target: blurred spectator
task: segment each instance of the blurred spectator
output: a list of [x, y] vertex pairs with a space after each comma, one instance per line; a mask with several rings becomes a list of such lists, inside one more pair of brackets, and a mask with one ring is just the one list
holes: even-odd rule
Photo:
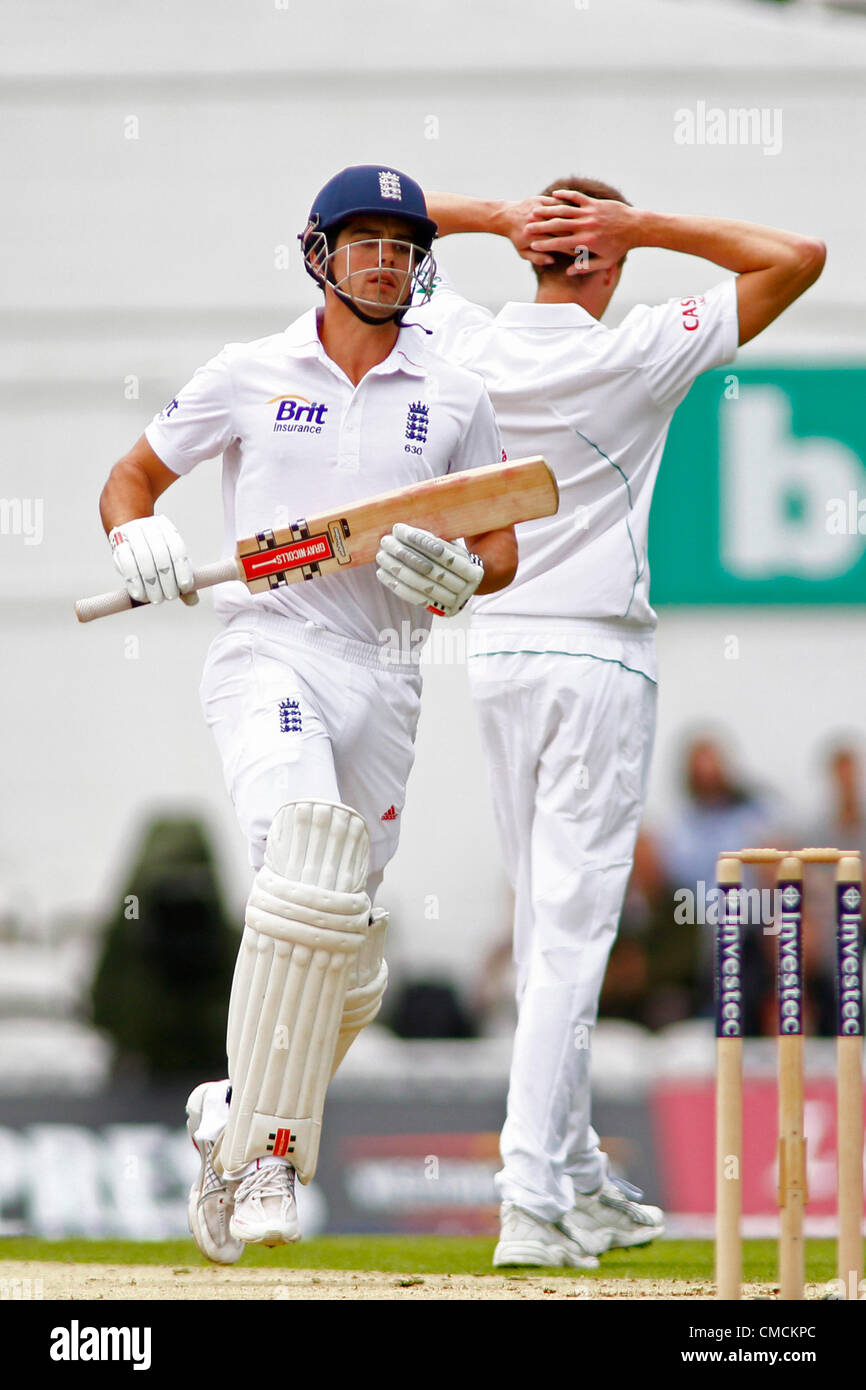
[[751, 787], [733, 771], [730, 755], [718, 738], [699, 737], [690, 741], [685, 748], [682, 767], [683, 801], [666, 830], [659, 837], [659, 849], [666, 878], [679, 887], [693, 888], [700, 882], [714, 886], [717, 856], [723, 851], [771, 843], [779, 818], [778, 809], [768, 793]]
[[239, 938], [228, 920], [216, 874], [213, 853], [202, 825], [194, 819], [165, 819], [151, 825], [115, 913], [105, 927], [105, 943], [93, 986], [93, 1022], [109, 1034], [117, 1047], [119, 1070], [136, 1070], [155, 1077], [203, 1073], [221, 1077], [225, 1070], [226, 1011]]
[[626, 894], [618, 935], [611, 952], [600, 1001], [599, 1016], [626, 1019], [655, 1030], [695, 1014], [698, 1001], [696, 979], [699, 954], [698, 927], [674, 921], [673, 889], [666, 876], [655, 842], [643, 828], [636, 842], [633, 869]]
[[[786, 840], [791, 847], [826, 846], [858, 852], [866, 859], [866, 792], [862, 752], [855, 739], [834, 742], [823, 755], [821, 768], [826, 790], [816, 800], [824, 805], [821, 812], [812, 822], [797, 828]], [[833, 1037], [835, 1031], [835, 917], [836, 913], [835, 872], [833, 865], [809, 865], [805, 867], [803, 933], [807, 1033]], [[769, 1036], [776, 1031], [775, 998], [775, 937], [769, 936], [764, 943], [769, 979], [761, 1009], [762, 1031]]]
[[[673, 892], [686, 890], [705, 902], [715, 886], [717, 856], [723, 851], [773, 844], [782, 815], [774, 797], [750, 785], [734, 771], [731, 757], [717, 736], [702, 735], [687, 742], [682, 763], [683, 802], [659, 839], [659, 852], [664, 875]], [[772, 973], [769, 977], [761, 922], [744, 929], [742, 959], [746, 1033], [758, 1033], [761, 1028], [763, 1001], [769, 983], [772, 988]], [[698, 1013], [708, 1015], [713, 1011], [714, 925], [709, 920], [696, 924], [696, 1002]], [[758, 886], [756, 875], [744, 870], [744, 886]]]
[[852, 742], [833, 744], [825, 755], [824, 767], [829, 793], [825, 813], [809, 832], [808, 844], [833, 846], [842, 849], [850, 849], [866, 857], [866, 786], [862, 751]]

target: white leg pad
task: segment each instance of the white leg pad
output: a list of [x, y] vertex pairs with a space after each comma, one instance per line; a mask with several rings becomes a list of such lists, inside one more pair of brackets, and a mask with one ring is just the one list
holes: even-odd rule
[[378, 1014], [388, 982], [388, 969], [384, 957], [384, 943], [389, 914], [382, 910], [375, 910], [372, 914], [368, 932], [352, 968], [343, 1008], [332, 1074], [336, 1071], [357, 1036]]
[[315, 1174], [325, 1094], [332, 1071], [347, 989], [368, 931], [370, 903], [364, 887], [368, 876], [369, 838], [364, 819], [349, 807], [325, 802], [296, 802], [280, 808], [269, 831], [264, 861], [250, 895], [229, 1006], [228, 1049], [232, 1094], [228, 1123], [214, 1157], [219, 1171], [236, 1171], [255, 1159], [271, 1155], [287, 1159], [305, 1183]]

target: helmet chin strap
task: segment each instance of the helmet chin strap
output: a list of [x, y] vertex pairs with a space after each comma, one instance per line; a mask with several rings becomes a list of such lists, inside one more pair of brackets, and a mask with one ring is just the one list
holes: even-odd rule
[[408, 304], [396, 306], [389, 314], [382, 316], [374, 316], [363, 311], [351, 295], [340, 289], [331, 277], [331, 269], [329, 265], [328, 269], [327, 282], [337, 296], [351, 311], [358, 319], [367, 324], [374, 325], [382, 325], [390, 323], [401, 323], [403, 318], [412, 306]]

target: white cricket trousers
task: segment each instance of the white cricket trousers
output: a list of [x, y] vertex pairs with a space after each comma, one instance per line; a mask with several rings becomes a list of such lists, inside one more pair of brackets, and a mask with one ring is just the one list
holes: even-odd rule
[[573, 1207], [574, 1193], [596, 1191], [606, 1176], [607, 1161], [591, 1123], [591, 1042], [606, 965], [616, 935], [644, 803], [655, 728], [657, 686], [646, 677], [607, 659], [544, 652], [485, 655], [469, 659], [470, 684], [478, 715], [503, 856], [515, 897], [514, 936], [518, 1014], [501, 1151], [504, 1166], [495, 1179], [499, 1195], [545, 1220], [557, 1220]]
[[332, 634], [321, 628], [270, 614], [242, 614], [211, 642], [199, 691], [205, 717], [215, 737], [222, 760], [225, 782], [249, 847], [250, 864], [257, 870], [263, 862], [267, 833], [279, 807], [293, 800], [319, 799], [348, 804], [364, 818], [370, 835], [370, 871], [366, 890], [372, 901], [398, 843], [406, 785], [413, 762], [422, 680], [417, 667], [384, 662], [380, 648]]

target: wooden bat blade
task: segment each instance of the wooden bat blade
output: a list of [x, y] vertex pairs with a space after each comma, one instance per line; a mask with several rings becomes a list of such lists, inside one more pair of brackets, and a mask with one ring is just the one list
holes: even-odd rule
[[425, 529], [445, 540], [455, 540], [554, 514], [558, 507], [558, 488], [552, 472], [543, 457], [534, 457], [444, 476], [356, 503], [338, 511], [299, 520], [295, 525], [245, 539], [238, 544], [238, 556], [251, 591], [260, 592], [278, 583], [291, 583], [337, 570], [374, 562], [382, 538], [399, 521]]
[[[264, 531], [238, 542], [237, 557], [207, 565], [195, 572], [195, 590], [235, 579], [244, 580], [253, 593], [374, 562], [382, 538], [399, 521], [425, 529], [448, 541], [555, 514], [559, 502], [557, 482], [546, 461], [539, 456], [438, 477], [349, 505], [345, 508], [300, 520], [292, 527]], [[138, 606], [133, 604], [125, 589], [77, 601], [75, 613], [81, 623]]]

